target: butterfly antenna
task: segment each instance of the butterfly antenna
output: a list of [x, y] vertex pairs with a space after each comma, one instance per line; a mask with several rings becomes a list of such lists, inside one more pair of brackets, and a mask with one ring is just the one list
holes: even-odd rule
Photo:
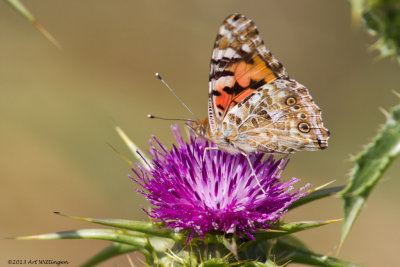
[[159, 74], [160, 73], [155, 73], [155, 76], [168, 88], [185, 108], [197, 119], [198, 119], [197, 117], [190, 109], [179, 97], [174, 91], [163, 79]]
[[149, 114], [146, 116], [150, 119], [154, 119], [169, 120], [175, 120], [188, 122], [191, 120], [189, 119], [173, 118], [167, 118], [155, 116], [151, 114]]

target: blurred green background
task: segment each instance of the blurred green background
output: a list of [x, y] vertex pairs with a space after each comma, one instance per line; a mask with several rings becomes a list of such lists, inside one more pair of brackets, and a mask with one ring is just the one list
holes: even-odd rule
[[[219, 25], [231, 13], [240, 12], [255, 21], [267, 46], [286, 67], [290, 75], [308, 87], [314, 99], [323, 111], [324, 122], [331, 132], [329, 149], [322, 152], [301, 152], [292, 156], [284, 177], [297, 177], [316, 186], [336, 179], [335, 185], [346, 184], [352, 164], [350, 160], [377, 132], [377, 127], [385, 120], [378, 107], [389, 108], [399, 102], [391, 90], [400, 91], [400, 67], [394, 59], [377, 60], [377, 54], [368, 50], [374, 39], [368, 36], [360, 25], [352, 23], [348, 1], [290, 0], [272, 1], [139, 1], [105, 0], [65, 1], [25, 1], [27, 6], [64, 47], [59, 51], [28, 22], [4, 2], [0, 2], [0, 133], [1, 219], [0, 266], [6, 265], [8, 259], [38, 259], [69, 260], [72, 266], [78, 265], [108, 244], [104, 241], [82, 240], [40, 241], [15, 241], [2, 238], [82, 228], [92, 228], [96, 226], [56, 216], [51, 212], [56, 211], [77, 216], [147, 220], [140, 205], [148, 206], [143, 196], [135, 192], [137, 186], [127, 176], [131, 168], [110, 148], [109, 143], [125, 155], [132, 156], [114, 131], [116, 123], [143, 149], [147, 149], [150, 136], [154, 134], [165, 144], [172, 144], [173, 140], [169, 122], [146, 119], [148, 113], [168, 117], [191, 117], [174, 97], [153, 75], [158, 71], [199, 118], [206, 115], [210, 55]], [[400, 250], [399, 219], [399, 164], [395, 161], [373, 193], [341, 251], [339, 257], [369, 266], [394, 266], [398, 264], [397, 254]], [[286, 214], [286, 220], [312, 220], [342, 218], [341, 200], [330, 198]], [[340, 238], [341, 224], [337, 223], [299, 235], [310, 247], [318, 252], [333, 255]], [[126, 257], [121, 256], [101, 266], [129, 266]]]

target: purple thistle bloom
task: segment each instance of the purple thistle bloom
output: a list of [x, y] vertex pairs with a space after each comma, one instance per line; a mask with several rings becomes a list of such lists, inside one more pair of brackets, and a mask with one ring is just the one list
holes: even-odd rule
[[154, 137], [153, 138], [159, 149], [155, 148], [150, 140], [150, 153], [154, 161], [146, 167], [137, 163], [139, 171], [133, 170], [138, 178], [131, 178], [147, 191], [139, 190], [154, 206], [148, 215], [156, 220], [163, 222], [176, 231], [187, 229], [193, 229], [190, 238], [196, 231], [200, 238], [210, 230], [217, 230], [227, 233], [243, 233], [254, 240], [252, 233], [259, 229], [266, 229], [270, 223], [279, 219], [293, 202], [307, 193], [302, 191], [307, 185], [292, 194], [294, 184], [300, 180], [293, 177], [290, 181], [282, 183], [279, 179], [288, 160], [282, 159], [275, 161], [272, 155], [262, 162], [263, 154], [250, 155], [251, 162], [257, 176], [266, 194], [263, 193], [253, 175], [247, 160], [243, 155], [233, 155], [220, 150], [209, 150], [204, 154], [205, 148], [216, 146], [191, 135], [189, 144], [183, 141], [179, 128], [172, 126], [178, 144], [169, 151]]

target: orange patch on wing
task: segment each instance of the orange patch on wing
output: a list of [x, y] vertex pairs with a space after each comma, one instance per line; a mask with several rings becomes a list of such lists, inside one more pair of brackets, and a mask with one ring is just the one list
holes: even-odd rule
[[274, 74], [271, 69], [266, 66], [265, 62], [261, 58], [257, 56], [258, 57], [253, 58], [253, 64], [248, 64], [242, 60], [240, 63], [232, 65], [230, 68], [231, 71], [234, 72], [234, 77], [235, 79], [241, 87], [245, 88], [249, 86], [251, 81], [259, 81], [263, 79], [266, 83], [271, 82], [277, 78]]
[[233, 108], [231, 107], [235, 106], [235, 102], [239, 103], [243, 101], [246, 97], [253, 93], [255, 89], [247, 89], [243, 91], [237, 96], [232, 100], [236, 101], [231, 103], [230, 107]]
[[248, 86], [250, 83], [250, 78], [248, 74], [249, 68], [250, 70], [250, 65], [249, 65], [242, 61], [236, 67], [234, 71], [234, 76], [239, 85], [244, 88], [248, 87]]
[[[248, 64], [244, 61], [234, 64], [228, 70], [233, 72], [235, 76], [227, 76], [221, 77], [217, 80], [215, 84], [215, 88], [220, 94], [219, 96], [215, 96], [215, 105], [220, 111], [225, 112], [229, 108], [231, 108], [243, 100], [253, 92], [256, 88], [249, 88], [251, 82], [256, 82], [262, 80], [266, 81], [264, 83], [269, 83], [273, 81], [277, 78], [270, 68], [267, 67], [265, 61], [258, 56], [253, 58], [253, 64]], [[229, 94], [223, 90], [226, 87], [233, 88], [235, 84], [236, 81], [241, 88], [248, 88], [238, 94]]]

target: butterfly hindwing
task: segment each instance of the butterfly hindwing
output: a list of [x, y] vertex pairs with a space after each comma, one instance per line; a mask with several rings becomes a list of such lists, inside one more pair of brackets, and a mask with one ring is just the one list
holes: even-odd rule
[[223, 121], [227, 128], [236, 129], [237, 137], [234, 142], [236, 146], [241, 147], [241, 150], [248, 152], [281, 153], [290, 153], [301, 150], [317, 150], [326, 148], [329, 136], [329, 132], [323, 125], [321, 117], [321, 111], [312, 99], [306, 88], [295, 80], [287, 79], [277, 79], [271, 83], [264, 85], [243, 101], [231, 109]]

